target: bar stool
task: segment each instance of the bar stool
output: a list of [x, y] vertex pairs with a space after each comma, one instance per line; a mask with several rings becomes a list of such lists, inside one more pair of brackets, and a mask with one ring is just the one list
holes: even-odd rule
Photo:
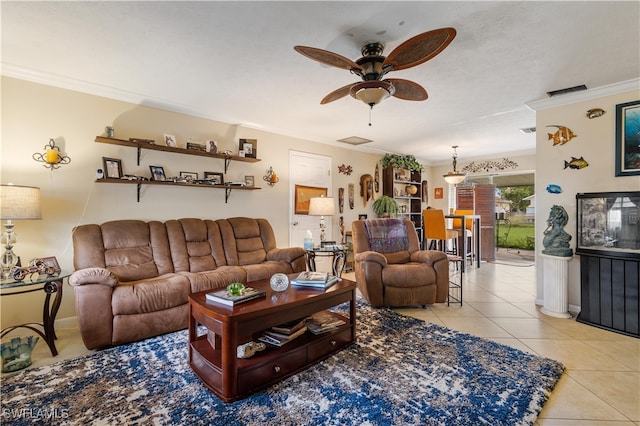
[[[475, 251], [473, 243], [473, 219], [466, 219], [464, 229], [462, 223], [462, 219], [453, 219], [453, 230], [460, 230], [464, 233], [464, 238], [467, 238], [467, 253], [462, 255], [470, 260], [471, 260], [472, 265], [475, 258]], [[454, 215], [473, 215], [475, 211], [464, 209], [457, 209], [454, 211]]]
[[[424, 233], [423, 244], [426, 246], [427, 241], [430, 240], [429, 249], [436, 249], [448, 253], [457, 254], [457, 246], [458, 232], [450, 229], [446, 229], [444, 213], [443, 210], [437, 209], [426, 209], [422, 211], [423, 217], [423, 225]], [[453, 240], [453, 250], [447, 250], [447, 241]]]

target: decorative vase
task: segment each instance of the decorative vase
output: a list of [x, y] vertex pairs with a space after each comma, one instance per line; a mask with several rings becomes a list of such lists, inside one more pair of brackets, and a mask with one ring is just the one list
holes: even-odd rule
[[409, 184], [411, 185], [407, 185], [405, 188], [406, 193], [411, 196], [416, 194], [418, 190], [418, 189], [415, 185]]
[[0, 344], [0, 353], [2, 361], [2, 372], [13, 372], [27, 367], [32, 364], [31, 357], [32, 351], [39, 339], [37, 336], [30, 336], [26, 337], [14, 337], [8, 342]]

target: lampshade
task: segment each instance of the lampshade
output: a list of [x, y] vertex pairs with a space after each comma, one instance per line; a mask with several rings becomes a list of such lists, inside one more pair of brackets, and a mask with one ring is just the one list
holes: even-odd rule
[[40, 188], [35, 187], [23, 186], [9, 184], [7, 185], [0, 185], [0, 219], [5, 220], [20, 220], [41, 219], [40, 198]]
[[458, 146], [452, 146], [454, 153], [452, 157], [453, 160], [452, 165], [454, 170], [447, 173], [443, 177], [447, 183], [455, 185], [460, 183], [465, 180], [466, 174], [457, 172], [456, 170], [457, 160], [457, 152], [456, 150]]
[[309, 210], [308, 214], [312, 216], [331, 216], [335, 214], [335, 206], [334, 198], [330, 197], [314, 197], [310, 199]]
[[391, 83], [384, 81], [365, 81], [353, 85], [350, 91], [351, 96], [363, 102], [372, 108], [385, 99], [391, 96], [395, 93], [395, 88]]

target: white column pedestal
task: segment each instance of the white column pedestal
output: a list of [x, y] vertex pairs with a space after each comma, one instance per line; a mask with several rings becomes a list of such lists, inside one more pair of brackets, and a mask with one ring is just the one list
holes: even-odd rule
[[548, 255], [540, 253], [539, 255], [543, 260], [544, 304], [540, 311], [547, 315], [560, 318], [571, 318], [571, 314], [568, 311], [568, 264], [572, 257], [565, 257]]

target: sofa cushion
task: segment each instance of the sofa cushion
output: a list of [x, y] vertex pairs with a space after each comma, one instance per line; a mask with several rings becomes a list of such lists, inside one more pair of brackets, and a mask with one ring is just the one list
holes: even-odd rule
[[258, 264], [266, 260], [268, 251], [275, 248], [275, 238], [270, 224], [264, 219], [258, 219], [242, 217], [235, 217], [237, 218], [220, 219], [216, 221], [219, 225], [224, 247], [227, 264], [237, 266]]
[[129, 282], [121, 282], [113, 289], [112, 302], [112, 307], [113, 315], [127, 315], [153, 312], [171, 308], [188, 303], [188, 297], [190, 293], [190, 284], [188, 278], [182, 275], [176, 274], [168, 274], [152, 279]]
[[248, 282], [269, 278], [276, 273], [282, 273], [289, 274], [294, 272], [290, 264], [284, 262], [266, 261], [259, 264], [247, 265], [243, 265], [242, 268], [246, 271], [247, 281]]
[[431, 284], [435, 284], [436, 280], [435, 270], [427, 265], [416, 263], [407, 263], [403, 264], [391, 264], [382, 270], [382, 281], [385, 287], [389, 286], [398, 287], [417, 287]]
[[191, 292], [197, 292], [222, 288], [233, 282], [238, 282], [247, 283], [247, 276], [246, 271], [242, 268], [234, 266], [222, 266], [213, 271], [191, 272], [180, 272], [179, 274], [188, 278], [190, 284]]
[[227, 265], [218, 223], [210, 220], [195, 219], [185, 218], [187, 219], [172, 220], [165, 222], [173, 261], [176, 272], [197, 272], [214, 270], [219, 266]]

